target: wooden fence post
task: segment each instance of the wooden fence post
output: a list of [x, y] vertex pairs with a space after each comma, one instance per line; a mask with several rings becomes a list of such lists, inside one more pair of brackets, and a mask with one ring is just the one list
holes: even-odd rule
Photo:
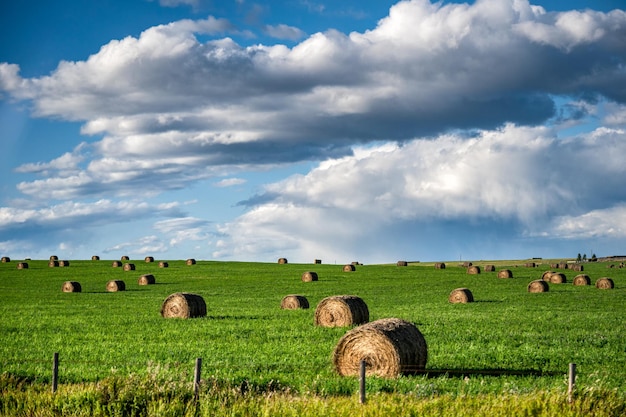
[[53, 355], [52, 379], [52, 393], [54, 393], [57, 391], [58, 383], [58, 373], [59, 353], [57, 352], [56, 351]]
[[201, 375], [201, 369], [202, 359], [200, 358], [196, 358], [194, 376], [194, 401], [197, 401], [199, 397], [199, 391]]
[[570, 363], [569, 366], [568, 390], [568, 402], [572, 403], [573, 399], [573, 393], [575, 384], [576, 374], [576, 364], [574, 363]]
[[363, 404], [366, 402], [366, 395], [365, 391], [366, 385], [366, 364], [365, 360], [361, 360], [360, 363], [360, 378], [359, 382], [360, 382], [359, 386], [360, 398], [360, 403]]

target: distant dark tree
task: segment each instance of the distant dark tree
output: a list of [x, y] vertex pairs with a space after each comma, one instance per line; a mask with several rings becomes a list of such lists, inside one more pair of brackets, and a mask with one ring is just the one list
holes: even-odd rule
[[597, 258], [595, 254], [596, 253], [592, 254], [591, 259], [590, 261], [592, 262], [596, 262], [597, 260]]
[[586, 262], [587, 261], [587, 257], [586, 252], [584, 255], [583, 253], [582, 260], [584, 262]]
[[577, 256], [577, 263], [580, 263], [582, 260], [582, 256], [579, 252]]

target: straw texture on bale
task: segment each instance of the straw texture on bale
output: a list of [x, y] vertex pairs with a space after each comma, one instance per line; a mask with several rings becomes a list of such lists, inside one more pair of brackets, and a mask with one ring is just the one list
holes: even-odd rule
[[462, 267], [468, 268], [469, 267], [473, 265], [472, 262], [466, 262], [468, 261], [462, 263]]
[[322, 260], [320, 259], [315, 259], [314, 262], [316, 264], [322, 264]]
[[92, 261], [99, 261], [100, 259], [100, 257], [96, 255], [95, 255], [91, 257]]
[[446, 267], [445, 263], [441, 262], [439, 262], [434, 264], [435, 269], [445, 269]]
[[196, 260], [192, 258], [186, 260], [186, 265], [194, 265], [196, 264]]
[[475, 265], [467, 268], [467, 274], [480, 274], [481, 271], [479, 266], [475, 266]]
[[130, 260], [129, 256], [122, 256], [121, 259], [121, 261], [128, 261]]
[[113, 261], [112, 263], [112, 267], [120, 267], [122, 266], [122, 262], [120, 261]]
[[67, 260], [63, 260], [59, 261], [59, 266], [62, 267], [66, 267], [70, 266], [70, 262]]
[[338, 374], [344, 376], [355, 376], [359, 374], [361, 360], [366, 361], [366, 374], [388, 378], [394, 378], [404, 374], [411, 374], [424, 369], [427, 361], [427, 344], [422, 334], [414, 324], [398, 318], [386, 318], [362, 325], [349, 331], [340, 339], [333, 352], [333, 365]]
[[202, 317], [206, 316], [206, 304], [203, 298], [199, 295], [190, 293], [181, 292], [169, 295], [164, 301], [161, 308], [161, 315], [165, 318], [189, 318]]
[[570, 268], [574, 271], [580, 272], [584, 271], [584, 266], [581, 264], [575, 264]]
[[343, 295], [341, 296], [331, 296], [324, 299], [319, 302], [315, 310], [314, 321], [315, 325], [325, 327], [339, 327], [363, 324], [369, 322], [369, 311], [367, 305], [360, 297], [349, 295]]
[[10, 262], [10, 258], [8, 257], [2, 257], [1, 262], [4, 263], [8, 263]]
[[49, 259], [49, 260], [54, 261], [58, 261], [58, 256], [54, 255], [51, 255]]
[[310, 271], [306, 271], [308, 272], [304, 272], [301, 277], [302, 282], [309, 282], [318, 281], [318, 275], [316, 272]]
[[487, 272], [495, 272], [495, 265], [494, 265], [488, 264], [490, 265], [485, 265], [484, 269], [486, 273]]
[[111, 280], [107, 282], [106, 287], [106, 291], [111, 292], [125, 291], [126, 287], [124, 281], [120, 280]]
[[448, 301], [455, 304], [458, 303], [469, 303], [474, 301], [473, 295], [469, 289], [465, 288], [459, 288], [454, 290], [449, 294]]
[[575, 286], [586, 286], [591, 284], [591, 280], [589, 276], [585, 274], [580, 274], [574, 277], [573, 284]]
[[154, 275], [150, 274], [143, 274], [138, 280], [138, 285], [151, 285], [156, 283]]
[[55, 260], [51, 260], [48, 262], [48, 266], [52, 268], [53, 267], [59, 267], [59, 261]]
[[596, 288], [601, 289], [613, 289], [615, 285], [614, 286], [614, 282], [611, 278], [605, 277], [598, 279], [595, 284]]
[[554, 271], [546, 271], [542, 274], [542, 278], [540, 278], [544, 281], [550, 281], [550, 279], [551, 275], [555, 273]]
[[554, 273], [550, 275], [550, 283], [557, 284], [562, 284], [567, 282], [567, 280], [565, 274], [561, 273]]
[[278, 264], [287, 264], [288, 262], [289, 261], [285, 258], [279, 258], [278, 260]]
[[528, 292], [533, 293], [538, 293], [545, 292], [549, 291], [549, 286], [547, 282], [542, 280], [535, 280], [531, 282], [530, 282], [528, 286]]
[[408, 262], [406, 261], [397, 261], [397, 266], [408, 266]]
[[135, 265], [131, 263], [125, 263], [123, 267], [123, 270], [126, 271], [131, 271], [135, 270]]
[[161, 261], [160, 263], [159, 261], [159, 267], [161, 268], [165, 268], [169, 267], [169, 266], [168, 262]]
[[499, 271], [497, 277], [500, 278], [505, 279], [514, 277], [513, 276], [512, 271], [508, 269], [504, 269]]
[[148, 263], [154, 262], [154, 257], [150, 256], [146, 256], [148, 257], [145, 257], [145, 262]]
[[75, 292], [81, 292], [82, 289], [80, 283], [75, 281], [66, 281], [62, 286], [62, 292], [70, 293]]
[[562, 262], [558, 264], [559, 269], [568, 269], [568, 267], [567, 263], [563, 262]]
[[345, 264], [343, 268], [343, 272], [351, 272], [356, 270], [356, 268], [354, 264]]
[[300, 309], [309, 309], [309, 303], [306, 297], [299, 295], [286, 295], [281, 301], [281, 309], [293, 310]]
[[531, 268], [533, 268], [537, 265], [533, 262], [529, 262], [525, 264], [525, 266]]
[[19, 262], [17, 265], [17, 269], [28, 269], [29, 267], [28, 263], [24, 262]]

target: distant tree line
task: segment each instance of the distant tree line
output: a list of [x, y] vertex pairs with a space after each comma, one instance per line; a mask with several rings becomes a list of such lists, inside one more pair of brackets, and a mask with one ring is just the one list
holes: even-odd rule
[[594, 252], [589, 260], [587, 257], [586, 253], [581, 255], [582, 254], [578, 253], [577, 258], [577, 263], [586, 262], [595, 262], [598, 260]]

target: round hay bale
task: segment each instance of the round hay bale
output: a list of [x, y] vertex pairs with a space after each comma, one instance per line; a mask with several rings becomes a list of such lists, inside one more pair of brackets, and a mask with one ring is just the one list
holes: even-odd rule
[[467, 268], [467, 274], [473, 274], [471, 275], [480, 274], [481, 271], [479, 266], [476, 266], [474, 265]]
[[441, 262], [439, 262], [434, 264], [435, 269], [445, 269], [446, 267], [445, 263]]
[[490, 265], [485, 265], [484, 269], [486, 273], [487, 272], [495, 272], [495, 265], [494, 265], [488, 264]]
[[159, 261], [159, 267], [162, 268], [168, 268], [169, 266], [168, 262], [161, 261], [160, 263]]
[[125, 291], [125, 282], [121, 280], [111, 280], [107, 282], [106, 287], [106, 291], [111, 292]]
[[566, 262], [562, 262], [558, 264], [558, 268], [561, 269], [568, 269], [568, 264]]
[[574, 264], [571, 268], [573, 271], [580, 272], [584, 271], [584, 266], [581, 264]]
[[154, 257], [150, 256], [146, 256], [145, 258], [145, 262], [147, 263], [151, 263], [154, 262]]
[[538, 293], [545, 292], [549, 291], [549, 286], [547, 282], [543, 280], [535, 280], [531, 282], [530, 282], [528, 286], [528, 292], [533, 293]]
[[306, 272], [304, 272], [301, 277], [302, 282], [309, 282], [318, 281], [318, 275], [316, 272], [308, 271]]
[[52, 268], [55, 267], [59, 267], [59, 261], [55, 260], [50, 260], [48, 264], [48, 266]]
[[29, 267], [28, 263], [24, 262], [19, 262], [17, 265], [17, 269], [28, 269]]
[[352, 272], [356, 270], [356, 268], [354, 264], [347, 264], [343, 266], [343, 272]]
[[545, 281], [549, 282], [550, 280], [551, 275], [555, 273], [554, 271], [545, 271], [542, 275], [542, 280]]
[[70, 266], [70, 262], [67, 260], [63, 260], [59, 261], [59, 266], [62, 267], [68, 267]]
[[58, 256], [54, 255], [51, 255], [49, 259], [49, 260], [54, 261], [58, 261]]
[[551, 265], [550, 263], [550, 268], [555, 269], [556, 269], [560, 266], [559, 265], [558, 263], [552, 263]]
[[314, 262], [316, 264], [322, 264], [322, 260], [320, 259], [315, 259]]
[[449, 294], [448, 301], [451, 303], [469, 303], [474, 301], [473, 295], [469, 289], [465, 288], [459, 288], [454, 290]]
[[565, 274], [561, 273], [554, 273], [550, 275], [550, 283], [555, 284], [562, 284], [567, 282], [567, 280]]
[[404, 267], [408, 266], [408, 262], [406, 261], [397, 261], [397, 266], [401, 266]]
[[352, 261], [351, 264], [355, 266], [362, 265], [357, 261]]
[[138, 280], [138, 285], [152, 285], [156, 283], [154, 275], [150, 274], [143, 274]]
[[115, 267], [120, 267], [122, 266], [122, 262], [120, 261], [113, 261], [112, 263], [112, 267], [117, 268]]
[[190, 293], [181, 292], [169, 295], [164, 301], [161, 308], [161, 315], [165, 318], [189, 318], [202, 317], [206, 316], [206, 304], [203, 298], [199, 295]]
[[612, 289], [615, 287], [614, 282], [611, 278], [605, 277], [601, 277], [603, 278], [598, 279], [595, 284], [596, 288], [601, 289]]
[[299, 295], [286, 295], [281, 301], [281, 309], [293, 310], [300, 309], [309, 309], [309, 303], [306, 297]]
[[73, 281], [66, 281], [62, 286], [62, 292], [70, 293], [77, 292], [81, 292], [81, 286], [79, 282]]
[[499, 271], [497, 277], [500, 278], [505, 279], [514, 277], [513, 276], [512, 271], [508, 269], [504, 269]]
[[338, 374], [344, 376], [355, 376], [359, 374], [361, 360], [366, 361], [366, 374], [388, 378], [393, 378], [403, 374], [411, 374], [424, 369], [427, 361], [427, 344], [422, 334], [414, 324], [398, 318], [386, 318], [362, 325], [349, 331], [340, 339], [333, 352], [333, 365]]
[[196, 260], [192, 258], [186, 260], [186, 265], [194, 265], [196, 264]]
[[369, 311], [367, 305], [360, 297], [349, 295], [342, 295], [340, 296], [331, 296], [324, 299], [319, 302], [316, 308], [314, 319], [315, 325], [325, 327], [339, 327], [363, 324], [369, 322]]
[[287, 264], [288, 262], [289, 261], [285, 258], [279, 258], [278, 260], [278, 264]]
[[121, 261], [128, 261], [130, 260], [129, 256], [124, 255], [124, 256], [121, 257]]
[[463, 265], [461, 266], [467, 268], [473, 265], [473, 263], [471, 262], [465, 261], [467, 262], [464, 262], [460, 265]]
[[100, 257], [96, 255], [95, 255], [91, 257], [92, 261], [99, 261], [100, 259]]
[[8, 263], [10, 262], [10, 258], [5, 256], [6, 257], [2, 257], [1, 260], [2, 263]]
[[586, 286], [591, 284], [591, 280], [589, 276], [585, 274], [580, 274], [574, 277], [573, 284], [575, 286]]
[[131, 271], [135, 270], [135, 265], [131, 263], [125, 263], [123, 266], [123, 270], [126, 271]]
[[537, 266], [536, 265], [534, 262], [529, 262], [525, 264], [525, 267], [533, 268]]

